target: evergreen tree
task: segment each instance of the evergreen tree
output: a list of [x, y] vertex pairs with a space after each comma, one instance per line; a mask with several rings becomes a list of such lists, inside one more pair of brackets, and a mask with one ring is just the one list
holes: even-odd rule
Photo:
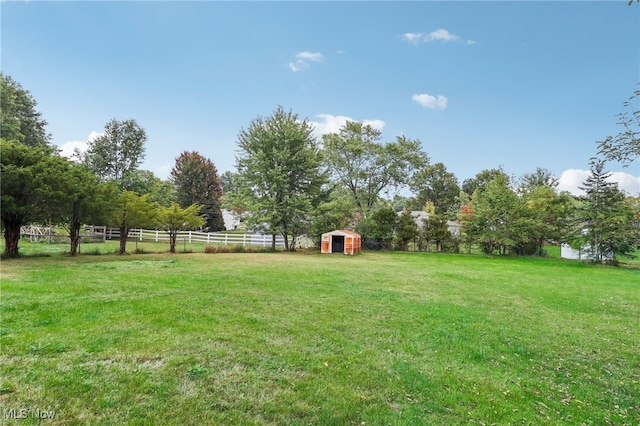
[[4, 230], [5, 247], [4, 254], [10, 257], [18, 256], [18, 247], [21, 227], [29, 223], [48, 222], [53, 219], [51, 210], [52, 204], [55, 200], [52, 184], [57, 182], [56, 177], [52, 175], [51, 171], [61, 169], [66, 160], [56, 155], [53, 148], [45, 144], [29, 146], [17, 141], [10, 141], [0, 138], [0, 193], [1, 205], [0, 214]]
[[399, 250], [406, 251], [410, 242], [414, 241], [419, 232], [418, 227], [413, 217], [409, 211], [405, 209], [399, 216], [397, 219], [396, 230], [396, 245]]
[[605, 260], [615, 261], [617, 256], [625, 256], [635, 251], [634, 244], [633, 211], [627, 207], [624, 194], [618, 188], [617, 183], [608, 180], [612, 173], [605, 170], [605, 161], [597, 159], [592, 159], [590, 166], [591, 173], [580, 188], [585, 191], [585, 195], [581, 198], [582, 203], [577, 212], [577, 218], [583, 229], [582, 241], [595, 262], [601, 263]]

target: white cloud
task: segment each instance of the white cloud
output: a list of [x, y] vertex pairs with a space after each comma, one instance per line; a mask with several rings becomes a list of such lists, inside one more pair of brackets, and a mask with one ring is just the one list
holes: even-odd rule
[[381, 120], [377, 119], [373, 119], [375, 120], [364, 120], [363, 119], [362, 124], [370, 126], [375, 129], [380, 131], [384, 128], [385, 124], [385, 122]]
[[292, 72], [296, 72], [300, 71], [309, 67], [309, 62], [321, 62], [323, 58], [322, 54], [318, 52], [312, 52], [304, 51], [296, 54], [296, 62], [290, 62], [288, 65]]
[[443, 110], [447, 108], [448, 100], [445, 96], [440, 95], [434, 96], [425, 93], [423, 94], [416, 94], [412, 96], [412, 100], [426, 108]]
[[322, 55], [318, 52], [314, 52], [314, 53], [306, 51], [304, 51], [297, 54], [296, 53], [296, 58], [300, 60], [308, 60], [312, 61], [317, 62], [321, 61], [323, 59]]
[[[574, 195], [581, 196], [585, 192], [579, 189], [583, 184], [591, 173], [589, 170], [573, 169], [569, 169], [564, 171], [563, 171], [559, 179], [557, 189], [560, 191], [567, 191]], [[622, 172], [613, 172], [608, 180], [612, 182], [617, 182], [619, 189], [633, 195], [640, 194], [640, 176], [635, 176]]]
[[76, 154], [76, 150], [82, 153], [86, 152], [88, 147], [88, 143], [105, 134], [103, 133], [99, 133], [93, 130], [88, 137], [86, 141], [70, 141], [63, 144], [59, 147], [60, 151], [60, 155], [68, 158], [76, 160], [77, 158]]
[[403, 40], [413, 44], [426, 43], [437, 41], [448, 42], [461, 42], [467, 44], [474, 44], [475, 42], [471, 40], [465, 40], [458, 36], [449, 32], [448, 30], [444, 29], [438, 29], [430, 33], [405, 33], [400, 36]]
[[[348, 116], [325, 114], [319, 114], [316, 116], [322, 120], [318, 122], [310, 121], [310, 123], [314, 128], [314, 136], [319, 139], [321, 138], [323, 134], [338, 133], [348, 120], [352, 122], [358, 121]], [[362, 120], [361, 122], [365, 125], [369, 125], [373, 128], [380, 131], [384, 128], [385, 124], [384, 120], [375, 119], [371, 120]]]
[[425, 34], [421, 33], [406, 33], [400, 36], [400, 37], [407, 42], [417, 44], [421, 42]]
[[618, 183], [618, 188], [630, 194], [635, 196], [640, 194], [640, 176], [634, 176], [627, 173], [621, 172], [613, 172], [610, 178], [610, 180]]
[[424, 42], [439, 41], [447, 41], [445, 42], [453, 41], [457, 41], [462, 40], [458, 36], [450, 33], [445, 29], [438, 29], [428, 34], [424, 38]]

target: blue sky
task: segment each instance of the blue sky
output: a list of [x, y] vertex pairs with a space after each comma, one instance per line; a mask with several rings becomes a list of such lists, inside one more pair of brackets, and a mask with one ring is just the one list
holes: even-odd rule
[[[147, 132], [146, 159], [142, 167], [165, 179], [181, 151], [196, 151], [214, 161], [220, 173], [235, 169], [236, 137], [256, 116], [269, 116], [279, 105], [316, 124], [317, 133], [336, 131], [346, 119], [365, 121], [382, 130], [384, 142], [401, 135], [420, 140], [432, 163], [441, 162], [462, 181], [485, 169], [501, 166], [515, 177], [543, 166], [562, 178], [567, 189], [575, 188], [584, 178], [597, 141], [620, 132], [616, 117], [640, 81], [640, 5], [617, 0], [602, 2], [209, 2], [125, 2], [1, 2], [1, 68], [34, 96], [57, 146], [67, 148], [84, 144], [92, 134], [100, 133], [109, 120], [134, 118]], [[613, 162], [607, 165], [627, 192], [640, 193], [640, 161], [627, 168]]]

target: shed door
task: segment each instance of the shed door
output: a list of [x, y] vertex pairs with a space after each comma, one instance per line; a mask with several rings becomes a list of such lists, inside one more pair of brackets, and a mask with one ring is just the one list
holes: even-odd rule
[[334, 253], [344, 253], [345, 240], [344, 236], [333, 235], [332, 237], [331, 252]]

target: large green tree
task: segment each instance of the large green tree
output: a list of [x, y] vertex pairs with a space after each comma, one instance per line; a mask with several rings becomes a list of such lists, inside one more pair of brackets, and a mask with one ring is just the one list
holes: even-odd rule
[[57, 170], [65, 160], [55, 154], [55, 150], [51, 146], [44, 144], [29, 146], [17, 141], [10, 141], [0, 138], [0, 195], [1, 205], [0, 214], [4, 229], [5, 247], [4, 254], [9, 257], [18, 256], [18, 246], [21, 226], [34, 222], [48, 222], [52, 220], [52, 203], [57, 201], [51, 185], [56, 182], [56, 178], [51, 176], [51, 170]]
[[403, 136], [398, 137], [395, 142], [381, 143], [381, 132], [368, 125], [357, 122], [347, 122], [338, 133], [323, 135], [323, 140], [326, 165], [336, 183], [346, 188], [360, 214], [366, 217], [374, 207], [383, 191], [407, 185], [411, 182], [414, 172], [428, 163], [428, 158], [421, 148], [421, 143], [417, 140], [411, 140]]
[[222, 213], [221, 197], [223, 193], [216, 166], [211, 160], [196, 152], [183, 151], [177, 159], [171, 173], [171, 180], [174, 186], [175, 196], [180, 207], [186, 208], [194, 204], [200, 205], [202, 212], [206, 217], [206, 228], [213, 233], [225, 229]]
[[82, 162], [103, 181], [115, 181], [121, 189], [132, 189], [126, 186], [132, 181], [128, 177], [144, 160], [147, 137], [145, 130], [133, 119], [121, 121], [112, 118], [105, 126], [104, 134], [88, 143], [87, 151], [81, 157]]
[[35, 146], [48, 144], [50, 140], [50, 136], [46, 131], [47, 122], [42, 118], [42, 114], [36, 110], [37, 103], [28, 90], [23, 89], [20, 84], [10, 77], [0, 73], [0, 136], [6, 140], [13, 140], [28, 146]]
[[437, 163], [432, 165], [428, 165], [423, 168], [417, 173], [411, 186], [413, 191], [417, 194], [417, 200], [419, 204], [423, 206], [428, 201], [432, 202], [435, 208], [435, 214], [449, 216], [457, 211], [460, 188], [457, 179], [454, 174], [448, 171], [443, 163]]
[[252, 120], [248, 128], [240, 131], [237, 142], [239, 153], [236, 159], [238, 192], [232, 196], [232, 204], [244, 211], [245, 221], [251, 226], [257, 227], [262, 226], [272, 235], [272, 249], [275, 249], [275, 237], [278, 233], [283, 236], [286, 250], [295, 249], [295, 245], [288, 242], [290, 237], [294, 238], [307, 230], [314, 212], [324, 195], [323, 188], [328, 181], [321, 169], [322, 163], [322, 154], [312, 133], [313, 129], [307, 119], [300, 120], [297, 114], [285, 111], [279, 106], [268, 118], [258, 117]]
[[528, 234], [532, 228], [532, 224], [526, 214], [526, 206], [524, 202], [509, 185], [509, 180], [505, 174], [497, 174], [495, 178], [476, 190], [472, 198], [472, 205], [473, 211], [471, 228], [476, 230], [478, 241], [486, 254], [491, 254], [496, 250], [501, 254], [506, 254], [511, 251], [516, 251], [517, 247], [528, 239]]

